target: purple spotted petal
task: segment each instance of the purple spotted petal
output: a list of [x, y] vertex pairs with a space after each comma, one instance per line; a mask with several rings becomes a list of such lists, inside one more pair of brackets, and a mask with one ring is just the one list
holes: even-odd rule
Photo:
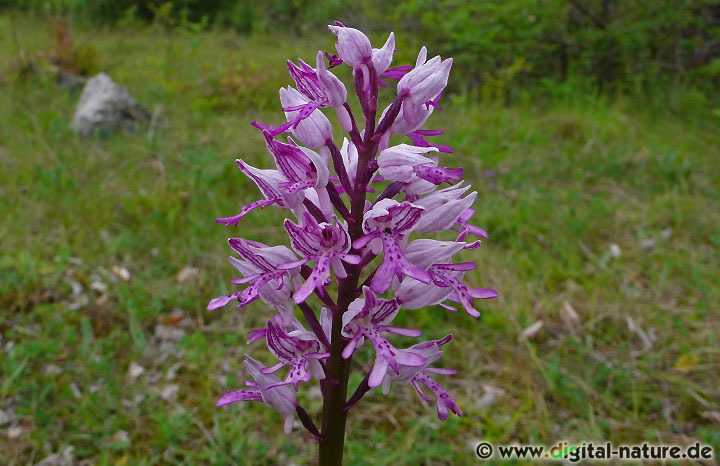
[[403, 253], [393, 234], [381, 233], [383, 248], [383, 261], [376, 273], [371, 283], [371, 289], [378, 293], [383, 293], [390, 287], [393, 277], [397, 277], [401, 282], [404, 274], [423, 283], [430, 283], [431, 277], [429, 273], [411, 263]]
[[330, 356], [322, 350], [321, 343], [316, 339], [300, 338], [296, 332], [287, 332], [281, 320], [276, 318], [275, 321], [269, 321], [266, 339], [268, 347], [273, 355], [280, 360], [276, 367], [270, 368], [265, 373], [274, 371], [286, 365], [290, 367], [285, 380], [276, 382], [267, 387], [271, 388], [287, 384], [292, 384], [297, 392], [300, 382], [308, 382], [312, 376], [310, 369], [310, 359], [324, 359]]
[[434, 283], [440, 286], [446, 286], [452, 288], [454, 292], [454, 299], [460, 303], [468, 314], [474, 317], [479, 317], [480, 313], [474, 309], [474, 298], [487, 299], [491, 299], [497, 297], [497, 291], [489, 289], [472, 289], [461, 282], [453, 272], [462, 272], [467, 270], [467, 264], [475, 265], [471, 263], [464, 264], [437, 264], [430, 268]]
[[233, 403], [241, 401], [251, 401], [262, 402], [263, 400], [260, 390], [254, 389], [245, 389], [243, 390], [239, 390], [228, 392], [222, 395], [220, 399], [217, 402], [215, 406], [220, 407]]
[[296, 303], [302, 303], [311, 295], [316, 288], [320, 289], [327, 285], [331, 282], [330, 265], [330, 258], [326, 255], [322, 255], [317, 257], [315, 265], [310, 276], [306, 280], [302, 287], [297, 290], [293, 296], [293, 301]]
[[233, 294], [212, 299], [207, 306], [207, 310], [215, 310], [225, 306], [231, 301], [238, 298], [239, 293], [233, 293]]
[[289, 434], [292, 428], [297, 406], [297, 401], [296, 396], [292, 389], [286, 386], [278, 386], [274, 388], [268, 387], [280, 381], [276, 376], [262, 373], [264, 368], [260, 362], [246, 355], [245, 366], [248, 372], [255, 381], [247, 384], [255, 388], [229, 392], [223, 395], [217, 403], [218, 407], [239, 401], [261, 401], [276, 410], [284, 419], [284, 429], [286, 434]]
[[436, 382], [423, 372], [412, 379], [413, 385], [424, 400], [429, 402], [433, 400], [423, 393], [419, 385], [420, 384], [424, 385], [432, 392], [436, 399], [437, 412], [439, 420], [446, 420], [449, 414], [448, 410], [459, 416], [461, 415], [461, 413], [455, 402], [445, 390]]
[[[350, 248], [350, 241], [348, 233], [342, 225], [335, 225], [327, 223], [318, 223], [311, 215], [306, 213], [303, 217], [303, 225], [298, 225], [289, 220], [285, 220], [285, 228], [290, 238], [291, 243], [294, 249], [309, 261], [314, 260], [315, 264], [311, 273], [304, 284], [297, 290], [293, 297], [295, 303], [304, 302], [316, 288], [321, 289], [332, 281], [331, 269], [335, 268], [335, 273], [340, 277], [345, 276], [344, 267], [334, 259], [342, 259], [349, 263], [359, 263], [360, 257], [346, 253]], [[289, 265], [285, 263], [282, 267]]]
[[420, 178], [437, 185], [443, 183], [451, 181], [458, 181], [462, 179], [463, 172], [463, 168], [453, 168], [426, 166], [416, 166], [414, 169], [416, 175]]
[[370, 341], [376, 352], [376, 358], [368, 382], [370, 387], [379, 386], [382, 382], [389, 366], [397, 373], [400, 365], [415, 366], [422, 366], [425, 362], [425, 358], [418, 354], [396, 349], [381, 333], [394, 333], [409, 336], [419, 336], [419, 331], [414, 329], [406, 329], [388, 325], [397, 314], [399, 309], [396, 300], [386, 300], [377, 297], [369, 287], [363, 287], [363, 297], [352, 302], [343, 317], [343, 335], [351, 340], [345, 348], [342, 355], [347, 360], [366, 339]]

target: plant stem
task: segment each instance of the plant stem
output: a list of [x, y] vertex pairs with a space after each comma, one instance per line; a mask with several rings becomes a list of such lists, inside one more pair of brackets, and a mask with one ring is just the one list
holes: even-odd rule
[[[322, 434], [319, 450], [319, 466], [342, 466], [347, 413], [345, 409], [350, 364], [351, 358], [346, 359], [342, 358], [342, 352], [346, 345], [348, 340], [342, 336], [342, 314], [347, 311], [349, 305], [355, 298], [359, 280], [361, 268], [357, 265], [346, 264], [347, 277], [339, 282], [337, 309], [333, 314], [330, 356], [327, 366], [331, 377], [324, 395], [324, 400], [321, 430]], [[363, 235], [361, 226], [365, 194], [365, 188], [357, 189], [360, 183], [356, 182], [355, 197], [351, 215], [356, 221], [348, 226], [352, 242]]]
[[[342, 316], [348, 309], [349, 304], [356, 299], [360, 274], [366, 263], [357, 265], [345, 264], [347, 277], [339, 281], [337, 304], [332, 320], [330, 355], [327, 365], [331, 380], [327, 383], [324, 398], [322, 422], [321, 428], [322, 438], [319, 449], [319, 466], [342, 466], [347, 414], [346, 408], [347, 390], [350, 368], [351, 358], [343, 359], [342, 353], [348, 341], [342, 334]], [[353, 189], [347, 193], [351, 198], [350, 217], [348, 221], [348, 232], [353, 243], [363, 235], [362, 223], [365, 205], [367, 186], [372, 176], [373, 169], [367, 170], [369, 162], [374, 159], [378, 144], [372, 140], [375, 133], [375, 121], [377, 106], [377, 77], [374, 66], [370, 62], [369, 71], [371, 90], [369, 98], [362, 89], [361, 73], [356, 75], [356, 87], [366, 121], [364, 140], [360, 139], [354, 120], [351, 135], [360, 155]], [[351, 112], [346, 102], [346, 108]]]
[[319, 450], [319, 466], [342, 466], [347, 413], [345, 411], [345, 406], [349, 373], [350, 359], [343, 359], [342, 352], [346, 344], [346, 339], [342, 335], [342, 315], [352, 301], [358, 280], [358, 270], [354, 267], [347, 267], [348, 277], [341, 282], [338, 297], [338, 310], [333, 315], [330, 357], [328, 364], [329, 373], [332, 378], [327, 385], [324, 401], [321, 430], [322, 434]]

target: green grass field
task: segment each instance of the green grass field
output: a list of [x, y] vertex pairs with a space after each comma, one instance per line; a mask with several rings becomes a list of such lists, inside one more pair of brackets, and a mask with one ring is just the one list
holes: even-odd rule
[[[208, 300], [231, 289], [226, 238], [238, 235], [270, 244], [286, 243], [281, 210], [258, 210], [234, 229], [214, 224], [215, 217], [235, 214], [241, 205], [260, 196], [253, 185], [235, 168], [235, 157], [268, 169], [272, 161], [250, 120], [281, 122], [276, 89], [291, 82], [285, 73], [284, 59], [301, 57], [310, 62], [316, 50], [332, 48], [332, 36], [243, 38], [230, 33], [168, 34], [159, 29], [75, 30], [75, 43], [93, 45], [99, 65], [149, 109], [161, 104], [161, 123], [152, 136], [144, 129], [82, 141], [68, 127], [79, 93], [61, 90], [40, 51], [54, 47], [43, 22], [6, 16], [0, 24], [0, 464], [29, 465], [70, 446], [80, 464], [115, 465], [186, 464], [313, 464], [318, 449], [301, 428], [284, 437], [279, 416], [259, 403], [219, 409], [213, 405], [220, 394], [243, 383], [242, 354], [265, 358], [261, 344], [245, 345], [248, 330], [262, 326], [270, 314], [260, 305], [207, 312]], [[463, 166], [478, 192], [476, 223], [491, 233], [481, 248], [465, 255], [480, 264], [470, 281], [500, 291], [499, 299], [481, 303], [479, 320], [438, 308], [401, 313], [399, 324], [422, 328], [427, 338], [455, 333], [442, 365], [459, 369], [457, 376], [440, 378], [464, 413], [443, 423], [410, 387], [369, 393], [349, 416], [347, 464], [476, 464], [476, 442], [539, 444], [590, 441], [622, 443], [704, 443], [720, 447], [720, 118], [667, 110], [671, 98], [606, 100], [567, 93], [551, 101], [526, 100], [507, 107], [450, 96], [428, 126], [447, 130], [443, 141], [455, 147], [447, 165]], [[318, 417], [322, 399], [308, 386], [300, 397], [310, 413]], [[407, 62], [422, 43], [408, 38], [402, 56]], [[522, 332], [541, 321], [541, 330], [527, 339]], [[21, 68], [22, 55], [38, 66]], [[350, 385], [363, 376], [356, 371]]]

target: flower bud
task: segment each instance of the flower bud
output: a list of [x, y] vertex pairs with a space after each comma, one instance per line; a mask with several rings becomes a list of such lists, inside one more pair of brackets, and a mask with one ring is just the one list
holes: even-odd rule
[[[332, 127], [330, 122], [324, 114], [319, 110], [315, 109], [305, 118], [298, 122], [297, 126], [291, 129], [292, 134], [304, 145], [311, 148], [318, 148], [324, 146], [327, 140], [332, 139]], [[280, 90], [280, 98], [283, 108], [299, 107], [310, 103], [295, 89], [289, 86]], [[301, 110], [293, 110], [284, 112], [288, 121], [296, 119]]]
[[339, 25], [331, 25], [327, 27], [338, 39], [336, 44], [336, 48], [341, 59], [347, 64], [356, 68], [366, 63], [372, 59], [372, 46], [367, 36], [359, 30]]
[[421, 104], [415, 104], [409, 101], [403, 101], [401, 109], [396, 119], [391, 127], [392, 132], [398, 134], [408, 134], [422, 127], [434, 110], [434, 107]]
[[335, 108], [343, 105], [347, 100], [347, 91], [344, 85], [334, 74], [327, 70], [325, 66], [323, 53], [319, 51], [317, 55], [316, 68], [317, 76], [324, 90], [330, 106]]
[[302, 60], [299, 60], [299, 65], [294, 64], [292, 61], [288, 60], [287, 65], [289, 73], [295, 82], [297, 90], [310, 101], [321, 101], [325, 99], [325, 90], [320, 82], [315, 70]]
[[416, 104], [423, 104], [440, 94], [446, 86], [452, 64], [452, 58], [442, 61], [439, 55], [425, 62], [418, 58], [418, 65], [411, 71], [401, 78], [398, 84], [398, 95], [403, 95], [408, 96], [409, 100]]

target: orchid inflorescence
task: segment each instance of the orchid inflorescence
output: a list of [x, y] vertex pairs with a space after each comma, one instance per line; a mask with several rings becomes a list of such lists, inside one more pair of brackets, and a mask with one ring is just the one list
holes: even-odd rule
[[[261, 131], [277, 169], [257, 169], [238, 159], [237, 165], [257, 186], [264, 197], [243, 207], [236, 216], [216, 219], [219, 224], [236, 225], [252, 210], [273, 206], [286, 210], [295, 218], [283, 220], [291, 248], [231, 237], [229, 244], [238, 257], [229, 257], [243, 277], [231, 280], [234, 285], [246, 285], [242, 290], [211, 300], [207, 309], [215, 310], [235, 300], [240, 308], [258, 299], [276, 311], [264, 328], [250, 332], [249, 342], [263, 339], [278, 363], [267, 368], [247, 355], [244, 366], [254, 380], [246, 382], [250, 388], [225, 393], [216, 404], [221, 406], [240, 401], [260, 401], [272, 407], [284, 417], [286, 434], [291, 432], [296, 416], [320, 443], [320, 464], [337, 464], [341, 461], [346, 414], [368, 390], [381, 386], [385, 394], [393, 383], [410, 382], [425, 402], [433, 399], [421, 389], [422, 385], [433, 395], [440, 420], [461, 412], [451, 397], [431, 376], [453, 374], [455, 370], [431, 367], [442, 355], [441, 347], [450, 341], [452, 335], [399, 349], [388, 340], [391, 334], [414, 338], [421, 335], [420, 330], [392, 325], [399, 311], [437, 305], [455, 311], [446, 301], [455, 302], [473, 317], [479, 316], [473, 300], [497, 297], [493, 289], [467, 287], [462, 281], [464, 274], [476, 268], [474, 262], [453, 262], [454, 254], [480, 246], [480, 240], [470, 241], [471, 236], [488, 237], [485, 231], [469, 223], [476, 194], [462, 181], [463, 169], [440, 166], [438, 154], [452, 152], [452, 148], [427, 141], [443, 131], [420, 129], [439, 104], [453, 59], [428, 58], [425, 46], [420, 51], [415, 66], [390, 66], [396, 49], [393, 32], [382, 47], [374, 50], [366, 34], [337, 22], [328, 28], [337, 38], [337, 55], [318, 52], [315, 69], [300, 59], [299, 64], [288, 61], [288, 69], [296, 86], [280, 89], [280, 98], [287, 122], [277, 127], [253, 121]], [[299, 384], [318, 379], [325, 400], [321, 428], [297, 402]], [[374, 364], [350, 398], [346, 397], [351, 357], [368, 341], [375, 352]], [[349, 104], [346, 86], [329, 70], [344, 63], [353, 69], [354, 84], [366, 126], [361, 130]], [[388, 87], [388, 80], [397, 80], [397, 97], [377, 118], [379, 87]], [[331, 108], [346, 135], [339, 147], [334, 141], [332, 125], [323, 110]], [[431, 234], [448, 230], [458, 233], [454, 241], [411, 237], [416, 234]], [[390, 144], [393, 135], [407, 136], [411, 143]], [[275, 374], [285, 366], [289, 368], [283, 380]], [[290, 132], [285, 142], [275, 138]]]

